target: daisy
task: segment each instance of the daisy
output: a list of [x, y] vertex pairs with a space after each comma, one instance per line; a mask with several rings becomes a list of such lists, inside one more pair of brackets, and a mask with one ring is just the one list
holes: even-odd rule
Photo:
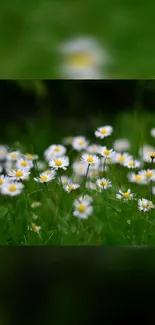
[[147, 145], [144, 145], [141, 149], [140, 147], [139, 153], [143, 161], [146, 162], [150, 163], [153, 161], [151, 160], [155, 158], [155, 148], [152, 146], [145, 144]]
[[80, 176], [82, 176], [86, 175], [87, 167], [87, 165], [82, 161], [75, 161], [72, 166], [74, 173], [75, 173]]
[[51, 173], [49, 174], [46, 173], [48, 172], [44, 172], [40, 174], [39, 177], [35, 177], [34, 180], [37, 182], [41, 183], [45, 183], [49, 182], [55, 178]]
[[1, 174], [0, 177], [0, 188], [7, 182], [9, 178], [8, 177]]
[[111, 158], [115, 157], [114, 156], [114, 152], [113, 149], [107, 149], [107, 147], [105, 146], [101, 147], [103, 146], [100, 146], [99, 153], [100, 154], [104, 157]]
[[65, 191], [67, 191], [69, 193], [79, 188], [81, 186], [79, 184], [75, 183], [76, 184], [72, 183], [70, 183], [64, 186]]
[[44, 171], [44, 174], [48, 175], [49, 177], [49, 175], [53, 177], [53, 179], [56, 175], [56, 171], [54, 170], [48, 169]]
[[97, 179], [96, 183], [98, 187], [100, 190], [105, 189], [112, 187], [111, 182], [105, 178], [100, 178], [98, 179]]
[[116, 153], [114, 158], [115, 162], [121, 164], [119, 165], [124, 165], [126, 163], [130, 160], [132, 160], [132, 157], [127, 153]]
[[61, 176], [61, 181], [62, 185], [66, 185], [70, 183], [70, 178], [68, 176], [64, 175]]
[[22, 169], [31, 169], [33, 166], [33, 162], [30, 160], [24, 159], [26, 158], [19, 158], [16, 163], [16, 166], [19, 170], [21, 168]]
[[37, 226], [36, 224], [32, 223], [31, 226], [31, 230], [39, 234], [40, 230], [41, 230], [41, 226]]
[[122, 165], [130, 169], [139, 168], [141, 166], [141, 162], [132, 158], [130, 158]]
[[130, 189], [129, 189], [125, 192], [123, 192], [120, 188], [119, 190], [119, 194], [116, 194], [116, 198], [122, 200], [126, 201], [130, 200], [134, 198], [134, 194], [132, 194]]
[[74, 79], [84, 79], [82, 78], [91, 79], [93, 78], [98, 79], [103, 77], [101, 74], [102, 67], [106, 68], [109, 58], [104, 48], [103, 50], [100, 45], [95, 38], [90, 37], [86, 36], [80, 36], [70, 40], [64, 43], [59, 47], [59, 51], [62, 56], [62, 60], [60, 64], [60, 75], [65, 78]]
[[21, 180], [25, 180], [29, 178], [30, 171], [28, 170], [30, 169], [16, 169], [18, 170], [13, 170], [8, 173], [8, 176], [11, 177], [12, 180], [16, 181]]
[[5, 160], [7, 156], [8, 152], [8, 150], [6, 146], [2, 145], [0, 145], [0, 161]]
[[61, 157], [65, 155], [66, 151], [66, 150], [65, 146], [58, 144], [59, 145], [53, 144], [55, 145], [51, 145], [45, 150], [44, 154], [44, 158], [45, 156], [46, 161], [49, 161], [57, 157]]
[[99, 152], [100, 146], [96, 144], [92, 144], [87, 147], [87, 152], [91, 154], [97, 154]]
[[61, 169], [66, 170], [69, 164], [69, 158], [66, 156], [62, 157], [60, 157], [56, 159], [54, 159], [49, 162], [49, 166], [55, 169], [56, 170]]
[[21, 194], [22, 190], [23, 190], [24, 186], [22, 183], [13, 181], [7, 181], [1, 188], [1, 193], [4, 195], [15, 196]]
[[152, 128], [150, 132], [151, 136], [155, 138], [155, 128]]
[[19, 160], [20, 154], [21, 156], [20, 152], [16, 151], [11, 151], [13, 152], [9, 152], [6, 157], [7, 160], [10, 161], [16, 161], [18, 158]]
[[109, 126], [104, 126], [97, 128], [97, 130], [95, 132], [95, 136], [100, 138], [101, 139], [105, 138], [106, 137], [111, 135], [113, 131], [113, 127]]
[[146, 184], [146, 180], [144, 175], [140, 175], [138, 172], [138, 174], [134, 173], [128, 173], [128, 179], [129, 181], [135, 183], [144, 185], [142, 184]]
[[86, 149], [88, 145], [88, 142], [84, 136], [76, 136], [78, 137], [74, 137], [72, 142], [72, 146], [75, 150], [80, 151]]
[[155, 170], [151, 169], [146, 169], [148, 170], [143, 170], [139, 171], [139, 175], [146, 179], [147, 183], [149, 181], [155, 181]]
[[74, 210], [73, 215], [79, 218], [80, 219], [87, 219], [90, 214], [91, 216], [93, 209], [91, 205], [90, 206], [90, 201], [85, 199], [80, 198], [80, 199], [74, 201], [75, 211]]
[[123, 152], [130, 149], [131, 145], [130, 141], [128, 139], [124, 138], [119, 138], [121, 139], [116, 139], [113, 143], [113, 147], [116, 152]]
[[26, 156], [25, 157], [26, 159], [31, 161], [36, 160], [38, 159], [38, 155], [29, 153], [28, 153], [24, 155]]
[[85, 196], [80, 196], [78, 199], [78, 201], [82, 202], [81, 201], [83, 202], [84, 200], [86, 204], [90, 204], [93, 200], [91, 196], [87, 194], [83, 195]]
[[154, 206], [152, 202], [153, 201], [150, 201], [144, 198], [140, 199], [138, 201], [138, 208], [141, 212], [142, 211], [146, 212], [152, 209], [153, 207], [154, 209]]
[[82, 155], [81, 160], [89, 165], [93, 165], [98, 163], [99, 162], [99, 158], [95, 155], [87, 154], [83, 154], [83, 157]]
[[35, 202], [32, 202], [31, 206], [32, 208], [36, 208], [40, 206], [41, 206], [41, 202], [37, 201], [33, 201]]

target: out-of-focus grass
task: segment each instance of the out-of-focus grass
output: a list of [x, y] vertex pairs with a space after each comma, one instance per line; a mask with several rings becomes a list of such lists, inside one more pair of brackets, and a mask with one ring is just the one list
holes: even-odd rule
[[155, 74], [155, 46], [153, 41], [155, 32], [154, 19], [155, 4], [150, 0], [146, 3], [141, 1], [117, 0], [105, 1], [97, 0], [94, 4], [94, 0], [77, 1], [67, 0], [46, 1], [38, 0], [22, 2], [18, 0], [13, 1], [9, 0], [0, 4], [1, 17], [0, 26], [0, 74], [1, 78], [58, 78], [59, 58], [57, 52], [57, 48], [61, 43], [71, 37], [87, 35], [96, 37], [102, 45], [106, 44], [111, 58], [111, 64], [108, 69], [109, 77], [126, 78], [154, 78]]

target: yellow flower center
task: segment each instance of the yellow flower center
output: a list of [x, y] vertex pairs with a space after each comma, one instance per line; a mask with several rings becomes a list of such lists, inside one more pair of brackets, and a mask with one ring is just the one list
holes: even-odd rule
[[27, 157], [29, 159], [33, 159], [33, 155], [32, 154], [28, 154]]
[[82, 213], [85, 212], [86, 208], [87, 207], [83, 204], [81, 204], [78, 206], [78, 210]]
[[21, 165], [25, 167], [29, 164], [25, 161], [22, 161], [21, 164]]
[[94, 58], [92, 57], [91, 56], [89, 53], [79, 53], [72, 55], [70, 58], [69, 64], [70, 62], [72, 66], [81, 66], [81, 65], [85, 67], [88, 67], [92, 65], [94, 61]]
[[107, 132], [108, 131], [104, 128], [103, 128], [99, 131], [103, 134], [106, 134]]
[[23, 172], [22, 171], [18, 171], [15, 173], [16, 177], [20, 177], [23, 176]]
[[121, 160], [121, 162], [125, 160], [125, 157], [122, 155], [120, 155], [118, 159], [120, 162]]
[[11, 192], [15, 192], [17, 189], [18, 188], [14, 185], [10, 185], [9, 188], [10, 193]]
[[40, 178], [43, 182], [44, 181], [48, 180], [48, 177], [45, 175], [41, 175], [43, 176], [40, 176]]
[[81, 171], [81, 173], [84, 169], [81, 165], [79, 168], [78, 166], [78, 171]]
[[155, 153], [151, 153], [150, 157], [153, 158], [155, 158]]
[[147, 207], [147, 204], [146, 203], [142, 203], [142, 207], [145, 208]]
[[73, 185], [69, 185], [68, 188], [69, 191], [71, 191], [75, 188], [74, 187]]
[[130, 167], [136, 166], [135, 165], [134, 161], [130, 161], [129, 164]]
[[106, 186], [107, 184], [107, 182], [106, 181], [102, 181], [99, 183], [103, 186]]
[[17, 154], [15, 153], [14, 153], [10, 156], [14, 159], [17, 158]]
[[84, 143], [83, 139], [82, 141], [81, 139], [78, 143], [79, 146], [82, 146]]
[[34, 231], [39, 231], [39, 227], [37, 225], [33, 225], [32, 227]]
[[104, 150], [104, 154], [107, 155], [111, 154], [110, 153], [110, 150], [106, 150], [108, 149]]
[[148, 208], [149, 207], [153, 206], [152, 202], [150, 200], [147, 204]]
[[152, 177], [153, 173], [151, 171], [147, 171], [146, 174], [147, 179], [148, 178]]
[[94, 160], [93, 157], [89, 156], [87, 159], [88, 164], [89, 163], [93, 163]]
[[61, 166], [62, 165], [62, 161], [61, 160], [57, 160], [55, 163], [56, 166]]
[[55, 147], [54, 151], [57, 152], [61, 151], [59, 150], [61, 149], [57, 146], [58, 147]]
[[0, 184], [1, 186], [4, 182], [4, 180], [2, 179], [0, 179]]
[[136, 181], [140, 182], [142, 179], [143, 178], [139, 175], [136, 175], [135, 178]]
[[124, 194], [123, 192], [123, 196], [125, 199], [129, 199], [130, 197], [130, 193], [126, 192]]

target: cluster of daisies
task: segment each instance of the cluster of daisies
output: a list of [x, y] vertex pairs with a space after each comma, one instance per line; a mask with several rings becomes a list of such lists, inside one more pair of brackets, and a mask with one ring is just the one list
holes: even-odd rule
[[[21, 194], [24, 189], [24, 184], [31, 176], [31, 170], [34, 169], [37, 173], [36, 177], [33, 177], [33, 181], [42, 184], [46, 185], [56, 179], [58, 183], [66, 192], [70, 193], [77, 191], [77, 196], [73, 203], [73, 215], [81, 219], [87, 219], [93, 212], [93, 196], [88, 195], [86, 192], [91, 190], [97, 193], [103, 192], [114, 185], [105, 175], [108, 171], [111, 164], [118, 164], [127, 170], [127, 177], [129, 182], [141, 185], [151, 185], [151, 195], [150, 200], [146, 198], [141, 198], [137, 199], [135, 194], [129, 189], [124, 190], [121, 188], [118, 189], [118, 193], [115, 194], [116, 199], [126, 202], [133, 200], [137, 200], [138, 209], [145, 212], [150, 210], [155, 207], [152, 201], [152, 194], [155, 194], [155, 188], [152, 183], [155, 182], [155, 168], [144, 169], [144, 163], [153, 163], [155, 156], [155, 148], [149, 145], [144, 145], [140, 149], [138, 158], [133, 157], [129, 152], [131, 147], [131, 142], [127, 139], [118, 139], [114, 141], [112, 149], [102, 144], [105, 138], [111, 135], [113, 131], [113, 126], [107, 126], [98, 127], [94, 134], [101, 144], [91, 143], [83, 136], [70, 137], [64, 138], [62, 144], [51, 144], [44, 152], [44, 161], [39, 160], [38, 155], [29, 153], [24, 154], [19, 151], [12, 151], [6, 146], [0, 145], [0, 194], [8, 196], [16, 196]], [[70, 158], [67, 154], [67, 147], [71, 147], [77, 154], [77, 158], [71, 163]], [[33, 223], [30, 228], [39, 233], [41, 227]], [[31, 206], [32, 209], [40, 206], [42, 202], [33, 202]], [[69, 167], [71, 170], [71, 177], [64, 173]], [[151, 135], [155, 137], [155, 129], [151, 129]], [[33, 214], [33, 220], [37, 219], [37, 215]]]

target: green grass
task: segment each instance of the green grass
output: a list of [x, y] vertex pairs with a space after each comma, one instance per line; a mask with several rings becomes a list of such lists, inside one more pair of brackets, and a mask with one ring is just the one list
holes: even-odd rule
[[0, 28], [0, 36], [1, 40], [0, 49], [0, 72], [1, 78], [58, 78], [58, 72], [59, 60], [57, 50], [58, 46], [69, 38], [79, 35], [88, 35], [96, 37], [102, 45], [106, 44], [111, 58], [111, 63], [108, 69], [108, 75], [112, 78], [154, 78], [155, 74], [155, 46], [153, 41], [155, 29], [154, 22], [154, 14], [155, 4], [150, 0], [146, 3], [141, 1], [117, 0], [106, 1], [96, 0], [95, 5], [93, 0], [78, 1], [66, 0], [46, 1], [38, 0], [22, 2], [18, 0], [13, 1], [9, 0], [0, 4], [1, 17]]
[[[87, 189], [86, 193], [93, 197], [93, 213], [89, 216], [87, 220], [80, 220], [73, 215], [74, 210], [73, 205], [74, 200], [84, 193], [82, 185], [79, 189], [72, 193], [65, 192], [57, 182], [57, 178], [48, 184], [48, 191], [44, 184], [38, 184], [33, 179], [39, 171], [32, 169], [30, 180], [24, 181], [25, 189], [18, 197], [0, 196], [0, 245], [89, 245], [155, 245], [155, 208], [148, 212], [140, 212], [137, 207], [137, 201], [132, 201], [128, 203], [120, 201], [116, 198], [120, 185], [126, 190], [130, 188], [137, 198], [145, 198], [150, 199], [150, 189], [148, 185], [138, 185], [128, 182], [127, 175], [129, 170], [119, 165], [111, 165], [105, 176], [112, 181], [112, 188], [99, 192], [95, 192]], [[107, 122], [104, 118], [98, 125], [95, 120], [90, 139], [92, 143], [104, 144], [111, 148], [114, 140], [120, 137], [127, 137], [132, 144], [130, 153], [137, 157], [139, 148], [142, 143], [155, 144], [155, 140], [150, 136], [150, 130], [155, 124], [155, 114], [150, 114], [143, 111], [132, 113], [126, 113], [116, 116], [114, 124], [114, 133], [109, 137], [102, 140], [98, 140], [93, 136], [95, 128]], [[63, 135], [63, 129], [60, 134], [53, 125], [52, 134], [52, 142], [51, 139], [51, 132], [48, 127], [41, 129], [39, 124], [35, 124], [32, 129], [28, 124], [25, 135], [23, 135], [17, 126], [13, 128], [8, 127], [9, 132], [8, 134], [7, 143], [13, 149], [19, 148], [23, 153], [30, 152], [35, 149], [35, 153], [39, 154], [39, 158], [43, 160], [43, 152], [51, 143], [61, 143]], [[27, 228], [32, 222], [41, 225], [40, 236]], [[41, 201], [41, 206], [35, 209], [31, 208], [32, 201]], [[15, 143], [12, 130], [16, 130], [16, 136], [19, 136], [20, 141]], [[73, 151], [69, 154], [71, 162], [73, 162], [77, 153]], [[72, 172], [71, 165], [63, 174], [71, 176]], [[154, 168], [154, 165], [146, 164], [144, 168]], [[33, 213], [39, 217], [35, 222], [33, 219]], [[25, 194], [27, 194], [28, 203]], [[155, 200], [153, 196], [153, 204]]]

